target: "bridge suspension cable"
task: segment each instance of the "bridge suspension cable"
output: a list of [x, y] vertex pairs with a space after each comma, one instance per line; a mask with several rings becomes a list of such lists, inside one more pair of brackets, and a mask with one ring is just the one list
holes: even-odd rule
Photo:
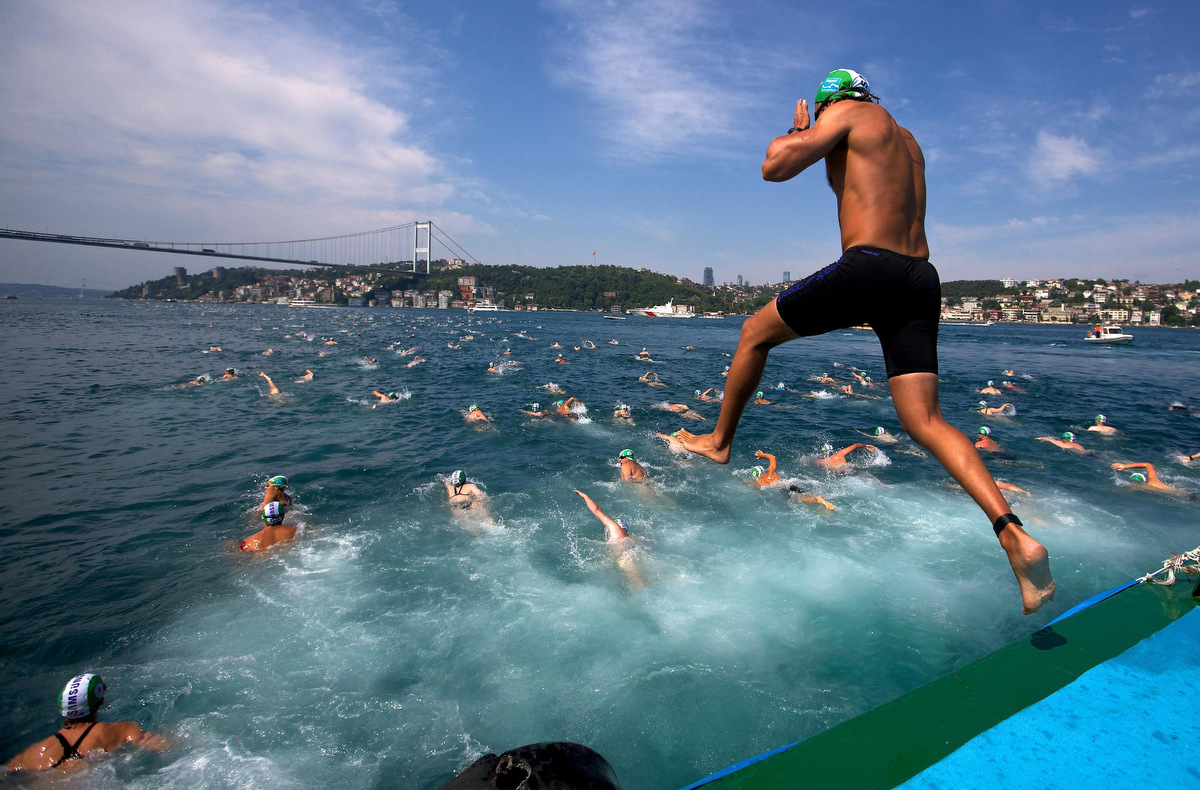
[[[417, 273], [417, 253], [424, 253], [427, 273], [434, 257], [433, 244], [435, 240], [445, 248], [450, 257], [480, 263], [431, 220], [348, 234], [317, 238], [260, 242], [171, 242], [78, 236], [6, 229], [0, 230], [0, 238], [201, 256], [215, 258], [305, 266], [317, 266], [358, 270], [411, 266], [411, 271]], [[425, 234], [424, 246], [418, 240], [423, 230]]]

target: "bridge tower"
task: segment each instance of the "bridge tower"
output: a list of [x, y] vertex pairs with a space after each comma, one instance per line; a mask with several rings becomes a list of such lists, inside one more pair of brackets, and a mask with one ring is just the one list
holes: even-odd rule
[[[432, 246], [431, 225], [431, 221], [417, 222], [414, 226], [414, 249], [413, 274], [417, 273], [417, 266], [421, 253], [425, 253], [426, 269], [426, 274], [431, 274], [431, 252]], [[424, 231], [424, 243], [422, 246], [422, 231]]]

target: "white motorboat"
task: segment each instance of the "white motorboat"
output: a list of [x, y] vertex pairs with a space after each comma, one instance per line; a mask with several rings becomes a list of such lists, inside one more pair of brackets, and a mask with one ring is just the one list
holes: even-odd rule
[[1085, 342], [1109, 345], [1128, 344], [1132, 342], [1134, 338], [1132, 335], [1124, 333], [1123, 329], [1119, 326], [1114, 324], [1104, 324], [1106, 325], [1097, 326], [1084, 337]]
[[476, 303], [470, 308], [470, 312], [498, 312], [502, 309], [496, 304], [488, 300], [483, 300]]
[[679, 312], [673, 304], [673, 298], [664, 304], [646, 308], [636, 308], [626, 311], [631, 315], [639, 315], [657, 318], [695, 318], [695, 313], [689, 306], [685, 311]]

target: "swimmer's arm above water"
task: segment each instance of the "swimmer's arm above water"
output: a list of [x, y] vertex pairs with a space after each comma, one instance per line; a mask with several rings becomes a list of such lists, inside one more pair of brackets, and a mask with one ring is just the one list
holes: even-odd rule
[[830, 106], [824, 112], [826, 120], [815, 126], [810, 126], [808, 105], [806, 99], [800, 99], [796, 106], [792, 127], [799, 130], [777, 137], [770, 143], [762, 167], [763, 180], [778, 182], [789, 180], [824, 158], [845, 138], [851, 129], [848, 119], [851, 113], [845, 111], [853, 102], [844, 102]]
[[628, 532], [624, 529], [613, 519], [603, 512], [595, 502], [587, 495], [581, 491], [574, 490], [585, 502], [590, 512], [604, 525], [607, 537], [609, 541], [615, 541], [628, 537]]

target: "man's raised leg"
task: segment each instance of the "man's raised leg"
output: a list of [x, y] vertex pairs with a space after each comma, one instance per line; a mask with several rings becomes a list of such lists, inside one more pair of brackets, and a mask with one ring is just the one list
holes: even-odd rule
[[697, 435], [684, 430], [677, 431], [676, 436], [684, 448], [722, 464], [728, 463], [732, 441], [745, 406], [760, 382], [770, 349], [787, 341], [798, 337], [779, 316], [775, 302], [771, 301], [743, 324], [738, 346], [730, 366], [720, 413], [715, 429], [711, 434]]
[[[992, 522], [1010, 511], [1007, 503], [969, 439], [944, 420], [940, 411], [937, 375], [932, 373], [914, 373], [896, 376], [889, 379], [894, 405], [902, 427], [916, 441], [931, 452], [951, 475], [973, 498]], [[1025, 615], [1033, 613], [1054, 596], [1055, 585], [1050, 574], [1047, 552], [1044, 547], [1015, 524], [1009, 522], [1000, 533], [999, 540], [1007, 555], [1020, 587]]]

